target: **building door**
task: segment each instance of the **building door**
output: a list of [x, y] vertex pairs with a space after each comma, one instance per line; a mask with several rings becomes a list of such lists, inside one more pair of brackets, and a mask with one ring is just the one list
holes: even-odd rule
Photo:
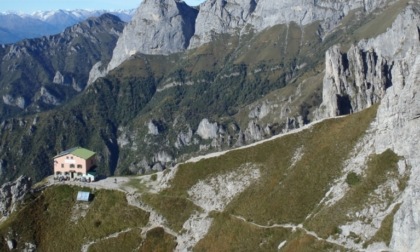
[[71, 172], [71, 178], [74, 179], [74, 176], [75, 172]]

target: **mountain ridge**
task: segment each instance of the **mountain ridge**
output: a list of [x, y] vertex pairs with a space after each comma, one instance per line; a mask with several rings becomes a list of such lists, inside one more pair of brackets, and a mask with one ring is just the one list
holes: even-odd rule
[[[147, 236], [153, 233], [173, 250], [254, 251], [280, 250], [285, 251], [377, 251], [382, 250], [419, 251], [420, 226], [417, 200], [420, 189], [419, 129], [420, 105], [418, 97], [420, 73], [420, 6], [416, 1], [390, 1], [369, 13], [364, 9], [383, 4], [383, 1], [359, 1], [360, 8], [349, 11], [330, 32], [324, 33], [320, 21], [303, 26], [293, 23], [278, 25], [257, 33], [213, 34], [212, 41], [196, 48], [166, 55], [134, 53], [106, 75], [93, 82], [70, 102], [59, 108], [22, 117], [13, 117], [0, 123], [1, 179], [8, 180], [25, 172], [38, 180], [52, 173], [46, 169], [31, 169], [49, 166], [47, 161], [54, 153], [75, 145], [88, 146], [98, 154], [98, 171], [108, 175], [157, 173], [145, 176], [117, 177], [120, 184], [112, 182], [110, 187], [126, 191], [126, 201], [143, 211], [142, 223], [117, 222], [106, 232], [103, 224], [124, 211], [101, 211], [96, 207], [116, 198], [115, 192], [98, 192], [101, 197], [92, 202], [92, 214], [105, 214], [103, 223], [87, 217], [85, 227], [96, 231], [88, 235], [93, 249], [104, 250], [111, 244], [125, 244], [130, 250], [142, 247]], [[71, 198], [76, 187], [50, 187], [45, 192], [45, 196], [29, 202], [38, 211], [15, 213], [6, 225], [0, 227], [0, 244], [7, 252], [8, 240], [23, 249], [29, 243], [43, 249], [54, 245], [45, 238], [55, 226], [44, 217], [55, 213], [72, 228], [79, 227], [61, 214], [79, 206]], [[243, 146], [310, 123], [301, 130], [261, 143], [225, 152], [210, 154], [213, 158], [203, 159], [199, 155]], [[19, 225], [26, 215], [45, 222], [41, 225]], [[174, 1], [164, 10], [171, 14], [180, 14], [180, 6]], [[149, 14], [168, 27], [172, 24], [169, 17]], [[164, 7], [168, 0], [149, 3], [155, 12]], [[77, 250], [85, 244], [78, 231], [78, 244], [70, 244]], [[53, 207], [66, 205], [66, 209], [55, 212]], [[185, 20], [180, 16], [176, 23], [180, 28]], [[37, 237], [29, 236], [34, 230], [39, 232]], [[194, 162], [181, 162], [195, 156]], [[329, 6], [333, 1], [319, 1]], [[65, 241], [67, 233], [60, 233]], [[231, 4], [244, 1], [226, 1]]]
[[91, 17], [97, 17], [106, 13], [110, 13], [115, 15], [125, 22], [128, 22], [131, 18], [135, 11], [134, 9], [130, 10], [117, 10], [113, 11], [107, 10], [97, 10], [93, 11], [89, 10], [78, 9], [76, 10], [67, 10], [45, 11], [38, 11], [31, 14], [15, 12], [0, 12], [0, 29], [8, 36], [0, 36], [0, 44], [9, 44], [17, 42], [24, 39], [36, 38], [44, 36], [57, 34], [65, 30], [65, 28], [69, 27], [85, 20]]
[[16, 108], [22, 112], [39, 111], [59, 105], [79, 93], [85, 88], [90, 70], [95, 62], [100, 59], [107, 60], [111, 57], [112, 50], [120, 32], [122, 31], [124, 24], [118, 17], [108, 14], [95, 18], [91, 18], [65, 30], [61, 34], [34, 39], [25, 40], [15, 44], [3, 45], [0, 50], [0, 56], [2, 60], [0, 70], [1, 75], [0, 86], [3, 100], [2, 113], [3, 118], [19, 113]]
[[[325, 51], [340, 42], [349, 47], [356, 40], [386, 32], [387, 25], [378, 30], [376, 23], [385, 20], [389, 23], [406, 7], [404, 0], [368, 14], [360, 10], [352, 11], [329, 36], [322, 38], [318, 32], [319, 22], [302, 27], [296, 24], [278, 25], [256, 34], [217, 35], [213, 42], [185, 52], [168, 55], [157, 55], [135, 54], [107, 75], [90, 84], [87, 88], [68, 103], [47, 113], [34, 114], [27, 117], [20, 117], [4, 121], [2, 141], [15, 143], [10, 150], [4, 149], [3, 155], [8, 162], [4, 169], [9, 170], [18, 159], [29, 167], [35, 162], [46, 163], [42, 155], [23, 160], [17, 155], [31, 146], [37, 154], [41, 152], [48, 156], [75, 145], [84, 145], [99, 153], [101, 171], [107, 175], [147, 173], [164, 169], [192, 156], [248, 144], [303, 125], [318, 117], [313, 112], [321, 105], [325, 63]], [[40, 134], [52, 130], [58, 133], [47, 140]], [[38, 142], [23, 143], [19, 138], [24, 136], [29, 139], [36, 138]], [[29, 174], [49, 174], [47, 170], [35, 170]], [[103, 63], [95, 66], [105, 70], [106, 58]], [[56, 77], [53, 73], [52, 79], [61, 80], [62, 71]], [[19, 104], [18, 96], [8, 102]], [[10, 128], [15, 129], [14, 135], [8, 133]], [[376, 30], [366, 34], [365, 30]], [[80, 133], [77, 128], [86, 129]]]
[[[322, 33], [328, 33], [336, 27], [341, 19], [347, 15], [351, 10], [362, 8], [368, 14], [377, 8], [382, 7], [388, 2], [387, 0], [375, 1], [370, 0], [364, 1], [342, 1], [336, 2], [324, 1], [316, 2], [307, 0], [303, 1], [284, 1], [280, 4], [276, 4], [269, 0], [262, 0], [257, 2], [253, 0], [230, 1], [210, 0], [204, 2], [199, 6], [197, 18], [192, 21], [182, 23], [182, 27], [177, 28], [178, 32], [183, 32], [186, 27], [195, 26], [193, 36], [185, 36], [191, 40], [187, 43], [183, 40], [172, 38], [171, 43], [165, 43], [162, 37], [155, 38], [151, 41], [142, 41], [146, 38], [151, 37], [146, 33], [154, 28], [148, 27], [149, 23], [154, 25], [153, 18], [146, 16], [150, 9], [182, 3], [178, 0], [168, 0], [162, 2], [144, 1], [134, 16], [134, 21], [128, 24], [115, 50], [107, 71], [112, 70], [135, 53], [154, 54], [161, 54], [166, 55], [170, 53], [180, 52], [203, 45], [211, 41], [214, 35], [231, 34], [236, 32], [247, 33], [252, 29], [258, 32], [270, 27], [281, 24], [294, 23], [303, 26], [317, 21], [321, 22], [319, 29]], [[142, 25], [136, 25], [142, 20], [150, 20]], [[141, 41], [136, 43], [132, 41]]]

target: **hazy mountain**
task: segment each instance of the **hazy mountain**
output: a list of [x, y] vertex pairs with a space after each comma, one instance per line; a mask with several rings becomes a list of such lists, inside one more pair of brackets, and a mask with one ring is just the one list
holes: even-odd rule
[[0, 13], [0, 31], [3, 36], [0, 37], [0, 44], [7, 44], [30, 38], [34, 38], [61, 33], [67, 27], [74, 25], [91, 17], [97, 17], [105, 13], [109, 13], [119, 17], [122, 21], [127, 22], [130, 20], [135, 11], [134, 9], [132, 10], [122, 10], [118, 11], [98, 10], [93, 11], [87, 10], [67, 10], [45, 11], [39, 11], [31, 14], [11, 13]]
[[90, 18], [78, 24], [66, 29], [60, 34], [33, 39], [27, 39], [15, 44], [1, 46], [0, 53], [1, 60], [0, 67], [0, 93], [4, 102], [0, 105], [1, 117], [6, 118], [20, 113], [37, 112], [62, 104], [72, 98], [86, 87], [90, 70], [97, 61], [109, 61], [119, 35], [122, 31], [124, 24], [119, 18], [110, 14], [105, 14], [99, 17]]

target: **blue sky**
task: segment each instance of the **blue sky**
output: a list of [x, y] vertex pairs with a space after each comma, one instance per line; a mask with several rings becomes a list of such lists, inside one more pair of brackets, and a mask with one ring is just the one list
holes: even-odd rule
[[[117, 9], [128, 9], [137, 8], [143, 0], [0, 0], [0, 12], [8, 11], [12, 11], [30, 13], [39, 10], [46, 10], [69, 9], [93, 9], [91, 10], [100, 9], [112, 10]], [[188, 4], [193, 6], [199, 4], [205, 0], [183, 0]]]

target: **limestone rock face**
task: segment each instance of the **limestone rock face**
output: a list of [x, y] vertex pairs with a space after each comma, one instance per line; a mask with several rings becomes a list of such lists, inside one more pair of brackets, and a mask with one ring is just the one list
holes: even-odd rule
[[417, 94], [420, 90], [420, 57], [418, 53], [420, 49], [420, 45], [416, 45], [416, 50], [408, 53], [404, 61], [399, 61], [393, 73], [395, 77], [393, 86], [387, 92], [379, 108], [377, 120], [378, 135], [375, 148], [379, 151], [391, 147], [396, 153], [404, 158], [408, 167], [411, 167], [411, 174], [408, 186], [403, 197], [403, 203], [394, 218], [393, 234], [391, 242], [391, 247], [397, 251], [416, 251], [420, 249], [420, 214], [418, 210], [420, 205], [418, 198], [420, 190], [420, 146], [418, 140], [420, 137], [420, 100]]
[[282, 1], [268, 0], [208, 0], [201, 4], [199, 13], [197, 17], [195, 33], [191, 41], [190, 48], [194, 48], [206, 43], [210, 42], [215, 34], [231, 34], [242, 29], [248, 25], [257, 31], [260, 31], [279, 24], [285, 24], [293, 22], [303, 26], [317, 21], [321, 21], [322, 29], [327, 32], [335, 28], [341, 19], [348, 14], [349, 11], [359, 8], [369, 12], [386, 3], [386, 0], [358, 0], [346, 1], [342, 0], [338, 1], [328, 0], [315, 1], [307, 0], [286, 0]]
[[257, 5], [257, 0], [209, 0], [200, 5], [200, 10], [197, 17], [195, 30], [197, 30], [192, 38], [190, 48], [194, 48], [211, 41], [214, 34], [218, 34], [233, 33], [236, 28], [242, 28], [253, 13]]
[[280, 24], [287, 24], [293, 22], [303, 26], [320, 20], [322, 29], [327, 32], [335, 28], [341, 19], [352, 10], [360, 8], [369, 12], [385, 4], [387, 0], [320, 0], [316, 1], [308, 0], [285, 0], [281, 1], [269, 0], [208, 0], [202, 3], [198, 9], [186, 5], [183, 1], [175, 0], [144, 0], [133, 17], [131, 22], [126, 26], [114, 50], [112, 59], [108, 66], [107, 71], [93, 71], [90, 78], [90, 82], [112, 70], [136, 53], [151, 54], [161, 54], [166, 55], [198, 47], [211, 41], [218, 34], [230, 34], [247, 32], [246, 26], [258, 32], [270, 27]]
[[322, 117], [329, 117], [361, 110], [379, 102], [377, 115], [369, 134], [369, 148], [362, 153], [366, 159], [372, 154], [379, 154], [389, 149], [396, 153], [401, 159], [400, 170], [410, 169], [410, 176], [407, 186], [402, 194], [394, 204], [402, 203], [394, 218], [392, 236], [389, 249], [393, 251], [420, 251], [420, 214], [418, 210], [420, 206], [419, 196], [420, 192], [420, 146], [418, 140], [420, 136], [420, 100], [418, 96], [420, 89], [420, 36], [419, 32], [420, 24], [420, 6], [412, 3], [397, 18], [390, 29], [385, 33], [374, 39], [362, 41], [349, 49], [348, 53], [341, 52], [339, 46], [335, 46], [327, 52], [326, 67], [324, 82], [323, 104], [321, 105]]
[[41, 87], [39, 94], [40, 95], [39, 100], [40, 100], [44, 103], [50, 105], [52, 105], [56, 106], [61, 104], [60, 100], [48, 91], [45, 87]]
[[165, 55], [182, 51], [186, 49], [189, 45], [191, 38], [194, 34], [195, 21], [198, 11], [194, 8], [188, 6], [183, 1], [175, 0], [144, 0], [129, 24], [125, 28], [114, 50], [112, 59], [108, 66], [108, 70], [112, 70], [131, 56], [137, 53], [150, 54], [161, 54]]
[[419, 47], [419, 35], [418, 28], [420, 25], [420, 19], [415, 8], [409, 6], [402, 14], [397, 17], [391, 29], [374, 39], [360, 41], [357, 45], [353, 45], [347, 52], [342, 52], [339, 45], [330, 48], [326, 53], [326, 64], [323, 89], [323, 102], [320, 109], [318, 117], [322, 118], [346, 114], [362, 110], [381, 101], [385, 94], [387, 89], [397, 83], [402, 79], [403, 83], [400, 85], [404, 86], [404, 76], [408, 75], [413, 63], [412, 57], [417, 54]]
[[100, 61], [93, 65], [93, 66], [89, 73], [88, 83], [87, 84], [89, 85], [93, 83], [93, 82], [99, 78], [104, 77], [107, 75], [106, 66], [105, 69], [101, 69], [101, 68], [103, 65], [104, 64]]
[[349, 1], [343, 0], [323, 0], [319, 1], [303, 0], [287, 0], [279, 2], [272, 0], [259, 0], [255, 13], [250, 23], [254, 25], [257, 30], [261, 30], [278, 24], [282, 24], [294, 22], [300, 25], [306, 25], [316, 21], [321, 21], [323, 28], [329, 30], [337, 25], [338, 22], [351, 10], [362, 8], [366, 11], [369, 12], [387, 2], [383, 0], [376, 1], [372, 0], [368, 1], [358, 0], [353, 0]]
[[3, 95], [3, 101], [6, 105], [13, 106], [23, 109], [28, 106], [25, 98], [21, 96], [15, 98], [10, 95]]
[[248, 126], [245, 131], [244, 135], [246, 143], [247, 142], [252, 142], [262, 140], [264, 135], [264, 130], [253, 120], [251, 120], [248, 124]]
[[384, 95], [386, 90], [392, 83], [392, 79], [390, 70], [393, 65], [392, 60], [388, 60], [381, 55], [378, 55], [375, 49], [363, 49], [359, 46], [352, 46], [347, 53], [340, 52], [340, 46], [335, 46], [328, 50], [326, 54], [326, 72], [324, 79], [323, 105], [326, 109], [325, 114], [326, 117], [347, 114], [365, 109], [373, 104], [378, 103]]
[[56, 71], [56, 73], [53, 79], [53, 83], [58, 84], [59, 84], [63, 85], [64, 83], [64, 76], [58, 71]]
[[148, 128], [148, 134], [154, 135], [158, 135], [159, 133], [158, 125], [157, 127], [153, 122], [154, 121], [149, 121], [148, 126], [147, 124]]
[[182, 131], [178, 134], [177, 139], [175, 143], [175, 147], [179, 149], [183, 147], [183, 146], [187, 146], [191, 145], [192, 141], [193, 133], [192, 129], [188, 126], [188, 131], [186, 132], [182, 132]]
[[29, 191], [31, 189], [32, 183], [31, 179], [29, 177], [21, 176], [16, 181], [7, 183], [3, 185], [0, 189], [0, 213], [6, 216], [15, 210], [16, 204], [23, 200], [24, 197]]
[[218, 127], [217, 123], [210, 123], [208, 119], [203, 119], [200, 123], [199, 125], [196, 133], [203, 139], [207, 140], [208, 139], [214, 139], [218, 137]]

